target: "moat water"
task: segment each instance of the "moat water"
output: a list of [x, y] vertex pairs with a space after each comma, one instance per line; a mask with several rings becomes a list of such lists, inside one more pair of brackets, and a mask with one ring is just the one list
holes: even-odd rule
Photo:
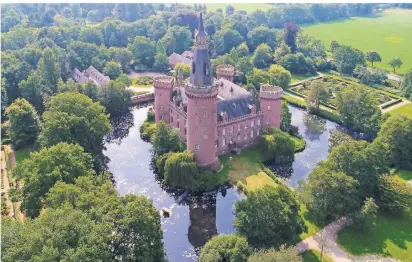
[[[151, 145], [140, 138], [139, 128], [146, 118], [147, 106], [131, 108], [130, 113], [117, 118], [112, 119], [113, 132], [107, 136], [105, 145], [106, 149], [104, 153], [110, 160], [108, 164], [109, 171], [113, 173], [118, 192], [122, 195], [129, 193], [146, 196], [152, 200], [155, 207], [159, 210], [164, 207], [171, 208], [172, 212], [170, 218], [162, 218], [161, 222], [164, 234], [164, 244], [169, 261], [174, 262], [196, 261], [198, 250], [213, 236], [217, 234], [230, 234], [236, 231], [233, 225], [233, 213], [234, 203], [244, 197], [235, 189], [223, 187], [215, 191], [188, 197], [179, 204], [174, 203], [183, 192], [177, 192], [163, 187], [157, 179], [152, 167]], [[304, 151], [296, 154], [294, 162], [290, 165], [279, 167], [269, 166], [284, 178], [291, 187], [297, 187], [298, 180], [305, 179], [316, 164], [327, 157], [329, 146], [329, 131], [339, 126], [331, 121], [308, 116], [306, 112], [294, 107], [290, 107], [292, 115], [292, 125], [299, 127], [299, 133], [306, 139], [306, 147]]]

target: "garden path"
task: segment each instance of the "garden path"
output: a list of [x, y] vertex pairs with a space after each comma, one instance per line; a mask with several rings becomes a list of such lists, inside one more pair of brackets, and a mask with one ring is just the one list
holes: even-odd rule
[[337, 242], [337, 236], [338, 232], [344, 228], [352, 223], [351, 219], [347, 217], [344, 217], [340, 219], [333, 222], [314, 235], [303, 240], [297, 244], [298, 253], [302, 253], [308, 250], [313, 249], [320, 251], [323, 243], [323, 252], [333, 259], [333, 261], [338, 262], [395, 262], [396, 260], [389, 258], [384, 258], [379, 256], [373, 255], [358, 256], [354, 256], [350, 254], [341, 248]]
[[407, 104], [412, 103], [408, 100], [404, 99], [402, 102], [397, 104], [384, 109], [382, 109], [382, 113], [386, 113], [387, 112], [392, 111], [392, 110]]
[[14, 210], [13, 205], [10, 198], [9, 193], [10, 186], [8, 176], [8, 172], [5, 157], [5, 153], [6, 153], [3, 149], [1, 152], [1, 167], [2, 181], [3, 185], [2, 194], [4, 191], [7, 206], [9, 207], [9, 215], [10, 217], [14, 217]]

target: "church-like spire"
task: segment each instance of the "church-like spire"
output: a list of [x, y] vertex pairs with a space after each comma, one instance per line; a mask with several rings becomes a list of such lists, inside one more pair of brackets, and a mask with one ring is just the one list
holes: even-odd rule
[[200, 12], [198, 30], [195, 37], [195, 45], [193, 51], [194, 53], [192, 65], [192, 69], [190, 77], [190, 84], [193, 86], [202, 88], [203, 87], [208, 87], [212, 86], [213, 80], [212, 82], [211, 65], [207, 48], [207, 36], [204, 30], [203, 19], [202, 15]]

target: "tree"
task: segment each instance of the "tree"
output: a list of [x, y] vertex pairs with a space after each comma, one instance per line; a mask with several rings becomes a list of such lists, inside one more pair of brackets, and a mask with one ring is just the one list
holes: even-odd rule
[[268, 84], [270, 80], [270, 76], [268, 72], [260, 69], [254, 68], [253, 69], [251, 73], [247, 74], [247, 82], [255, 87], [255, 89], [259, 90], [261, 84]]
[[121, 198], [106, 173], [98, 176], [85, 176], [77, 178], [75, 184], [69, 184], [62, 182], [57, 182], [47, 195], [46, 203], [49, 208], [59, 208], [63, 206], [68, 206], [80, 211], [85, 214], [94, 221], [103, 221], [107, 223], [110, 230], [109, 234], [102, 237], [108, 237], [112, 256], [124, 261], [163, 261], [164, 257], [164, 250], [162, 240], [163, 236], [160, 221], [160, 214], [153, 205], [152, 201], [143, 196], [139, 196], [128, 194]]
[[250, 51], [249, 50], [248, 46], [247, 46], [246, 42], [242, 42], [241, 44], [236, 47], [236, 51], [237, 51], [239, 57], [243, 57], [248, 56]]
[[41, 76], [44, 82], [47, 89], [53, 94], [57, 93], [57, 86], [60, 75], [61, 70], [60, 67], [57, 57], [52, 51], [51, 49], [47, 48], [43, 51], [43, 56], [40, 60], [38, 66], [38, 71], [37, 71]]
[[233, 47], [230, 52], [229, 55], [231, 59], [234, 63], [237, 63], [239, 58], [239, 57], [235, 48], [236, 47]]
[[404, 168], [412, 170], [412, 149], [410, 145], [412, 144], [412, 120], [404, 115], [395, 115], [388, 118], [382, 125], [377, 137], [375, 143], [383, 144], [388, 150], [390, 161], [391, 164], [401, 168]]
[[110, 81], [106, 88], [99, 88], [99, 100], [102, 105], [106, 108], [106, 112], [112, 116], [115, 116], [120, 114], [126, 112], [131, 104], [131, 100], [132, 92], [126, 88], [124, 82], [117, 80], [115, 81]]
[[288, 135], [288, 134], [276, 128], [270, 128], [263, 131], [263, 135], [260, 139], [259, 145], [262, 156], [263, 159], [273, 161], [277, 164], [279, 164], [293, 161], [294, 156], [295, 144]]
[[270, 83], [273, 85], [279, 86], [284, 89], [288, 88], [289, 85], [291, 81], [291, 76], [290, 72], [286, 70], [286, 69], [279, 65], [274, 64], [272, 65], [271, 65], [268, 71], [268, 72], [270, 75]]
[[4, 111], [9, 119], [8, 124], [10, 137], [14, 144], [16, 148], [23, 147], [32, 144], [36, 141], [40, 128], [40, 121], [38, 116], [33, 106], [24, 99], [18, 98]]
[[88, 43], [95, 44], [99, 46], [104, 43], [103, 37], [103, 33], [102, 35], [101, 31], [94, 27], [87, 26], [82, 28], [79, 34], [79, 40]]
[[240, 57], [236, 64], [236, 68], [238, 72], [241, 72], [246, 78], [246, 75], [250, 73], [253, 69], [253, 65], [251, 61], [250, 57]]
[[289, 247], [281, 246], [279, 250], [273, 249], [274, 248], [259, 250], [251, 254], [248, 260], [248, 262], [282, 262], [286, 261], [291, 262], [303, 262], [302, 258], [299, 254], [296, 248], [292, 247]]
[[76, 93], [63, 93], [52, 97], [48, 109], [43, 115], [43, 126], [39, 139], [42, 146], [47, 147], [54, 145], [60, 142], [77, 143], [83, 147], [86, 152], [91, 153], [94, 159], [94, 168], [100, 171], [104, 164], [102, 153], [103, 145], [103, 137], [111, 131], [108, 115], [105, 114], [105, 108], [98, 103], [94, 103], [90, 98], [82, 94]]
[[268, 186], [255, 190], [249, 192], [247, 198], [236, 202], [234, 212], [235, 217], [234, 224], [239, 234], [246, 237], [250, 245], [257, 248], [274, 247], [279, 247], [285, 243], [290, 243], [297, 239], [297, 237], [303, 230], [303, 224], [298, 212], [300, 207], [295, 195], [285, 184], [278, 184], [276, 187]]
[[205, 246], [201, 250], [199, 258], [199, 262], [214, 262], [218, 261], [237, 262], [248, 262], [249, 251], [248, 244], [246, 238], [234, 234], [232, 235], [221, 235], [215, 236], [207, 242]]
[[381, 62], [382, 60], [381, 56], [380, 55], [380, 54], [375, 51], [369, 50], [366, 54], [365, 56], [366, 60], [372, 64], [372, 68], [373, 67], [373, 63], [376, 62]]
[[359, 198], [357, 194], [357, 189], [358, 183], [355, 179], [340, 172], [336, 172], [324, 167], [315, 167], [309, 175], [308, 179], [303, 186], [302, 195], [302, 200], [306, 205], [310, 213], [317, 221], [322, 223], [331, 221], [341, 216], [343, 216], [356, 210], [359, 208]]
[[332, 53], [336, 51], [335, 50], [340, 47], [340, 45], [336, 40], [332, 40], [330, 43], [329, 48]]
[[399, 58], [392, 58], [388, 63], [393, 69], [393, 73], [395, 73], [395, 68], [400, 68], [398, 67], [402, 66], [403, 63], [401, 59]]
[[45, 100], [48, 96], [50, 94], [50, 90], [46, 86], [39, 72], [37, 70], [31, 72], [27, 79], [20, 82], [19, 86], [20, 92], [22, 97], [32, 104], [39, 113], [43, 113], [45, 106]]
[[156, 71], [163, 72], [168, 68], [168, 64], [169, 62], [168, 57], [166, 53], [166, 51], [163, 45], [159, 42], [157, 45], [155, 58], [155, 62], [153, 67]]
[[167, 34], [170, 32], [175, 40], [175, 46], [176, 44], [174, 51], [178, 53], [182, 53], [186, 50], [189, 50], [193, 43], [192, 34], [190, 30], [186, 27], [178, 26], [173, 26], [168, 29], [168, 33]]
[[285, 55], [291, 54], [291, 50], [289, 46], [283, 41], [282, 41], [279, 47], [275, 50], [274, 57], [276, 61], [280, 61], [282, 57], [287, 56]]
[[119, 83], [124, 87], [128, 87], [132, 85], [132, 81], [128, 75], [123, 73], [115, 80], [115, 81]]
[[296, 43], [296, 39], [297, 35], [301, 30], [299, 26], [291, 22], [288, 22], [284, 24], [283, 41], [291, 48], [291, 52], [294, 53], [296, 52], [297, 48]]
[[364, 202], [364, 203], [360, 211], [356, 212], [356, 213], [353, 220], [353, 224], [354, 228], [360, 231], [367, 231], [371, 229], [375, 224], [378, 207], [375, 203], [374, 199], [372, 198], [367, 198]]
[[377, 68], [369, 68], [363, 65], [359, 64], [355, 67], [353, 74], [355, 76], [361, 80], [361, 82], [367, 85], [382, 84], [384, 84], [387, 78], [387, 74], [385, 70]]
[[117, 62], [113, 61], [109, 61], [104, 68], [103, 73], [108, 76], [109, 76], [110, 79], [115, 79], [121, 75], [122, 73], [122, 69], [121, 65]]
[[129, 70], [129, 66], [132, 59], [132, 53], [131, 51], [124, 48], [120, 48], [119, 50], [116, 50], [114, 60], [119, 62], [122, 68], [123, 72], [127, 72]]
[[329, 96], [329, 95], [325, 85], [323, 81], [314, 81], [310, 84], [309, 89], [309, 91], [307, 95], [306, 100], [309, 105], [310, 110], [315, 110], [315, 111], [319, 110], [319, 107], [321, 103], [326, 103]]
[[192, 190], [196, 189], [197, 187], [200, 170], [193, 153], [185, 151], [186, 152], [174, 153], [168, 156], [164, 166], [164, 180], [166, 184], [174, 188], [182, 188]]
[[405, 74], [405, 75], [402, 82], [401, 86], [402, 92], [403, 90], [403, 95], [410, 100], [412, 100], [412, 69]]
[[91, 260], [96, 261], [110, 261], [111, 257], [109, 245], [107, 245], [111, 227], [107, 227], [105, 223], [97, 223], [88, 218], [84, 213], [70, 208], [52, 209], [47, 208], [38, 219], [28, 220], [21, 224], [15, 220], [13, 223], [20, 225], [17, 234], [9, 233], [9, 229], [13, 230], [13, 228], [3, 227], [3, 232], [11, 246], [2, 250], [2, 260], [6, 262], [17, 261], [51, 261], [58, 260], [71, 261], [69, 260], [81, 261], [86, 257]]
[[190, 76], [191, 71], [191, 67], [188, 65], [180, 62], [176, 64], [173, 69], [174, 71], [174, 77], [176, 78], [178, 74], [178, 73], [181, 69], [184, 78], [186, 78]]
[[281, 106], [281, 116], [280, 127], [282, 131], [286, 131], [290, 128], [292, 115], [289, 109], [288, 104], [284, 101], [282, 101]]
[[[18, 86], [21, 81], [27, 78], [28, 74], [29, 74], [24, 63], [13, 54], [7, 53], [2, 53], [1, 58], [1, 74], [5, 81], [5, 85], [7, 97], [7, 101], [11, 102], [18, 97], [20, 94]], [[4, 39], [3, 36], [2, 34], [2, 39]]]
[[355, 48], [350, 47], [352, 46], [340, 45], [342, 46], [337, 47], [333, 53], [332, 52], [333, 61], [335, 64], [337, 68], [340, 73], [348, 74], [352, 74], [357, 64], [365, 65], [365, 55], [359, 50]]
[[337, 98], [337, 109], [340, 115], [340, 119], [341, 119], [344, 125], [356, 131], [359, 131], [374, 135], [379, 129], [381, 117], [381, 111], [377, 109], [379, 104], [373, 92], [364, 88], [351, 88], [347, 87], [337, 92], [336, 96]]
[[155, 42], [143, 36], [136, 36], [133, 42], [129, 43], [128, 45], [128, 49], [132, 52], [133, 56], [134, 59], [136, 63], [139, 63], [148, 67], [151, 68], [154, 62], [155, 50]]
[[380, 178], [379, 185], [379, 206], [384, 210], [388, 211], [393, 214], [401, 216], [404, 215], [410, 216], [412, 213], [412, 189], [408, 183], [408, 182], [398, 177], [390, 175], [385, 175]]
[[182, 151], [183, 147], [182, 143], [180, 140], [179, 135], [177, 130], [162, 121], [157, 123], [156, 130], [155, 134], [151, 137], [151, 142], [153, 145], [152, 151], [158, 156], [168, 152], [178, 152]]
[[280, 58], [278, 62], [279, 64], [289, 71], [293, 73], [297, 73], [302, 74], [309, 73], [313, 75], [317, 74], [316, 73], [316, 69], [314, 66], [312, 59], [306, 57], [301, 53], [298, 53], [294, 54], [288, 54]]
[[81, 176], [92, 175], [92, 167], [91, 156], [85, 152], [81, 146], [73, 144], [59, 143], [49, 148], [44, 148], [38, 152], [31, 153], [30, 158], [24, 161], [16, 170], [15, 174], [18, 179], [24, 179], [24, 186], [22, 191], [23, 199], [21, 207], [26, 211], [26, 215], [33, 217], [38, 216], [42, 207], [42, 203], [50, 188], [58, 181], [62, 181], [72, 184], [77, 177]]
[[218, 55], [222, 55], [226, 53], [229, 53], [232, 48], [237, 46], [241, 44], [244, 40], [244, 38], [240, 35], [238, 31], [228, 28], [223, 28], [216, 33], [214, 39], [216, 52]]
[[345, 143], [332, 149], [327, 161], [323, 162], [322, 165], [328, 167], [328, 168], [337, 172], [342, 172], [349, 176], [351, 176], [359, 182], [359, 190], [358, 195], [362, 197], [372, 197], [376, 195], [379, 176], [388, 172], [389, 172], [386, 148], [378, 143], [369, 144], [365, 141], [358, 141], [354, 140]]
[[252, 62], [256, 68], [266, 68], [271, 64], [272, 60], [272, 50], [267, 44], [263, 43], [256, 48], [252, 57]]
[[247, 37], [248, 41], [248, 45], [249, 47], [252, 51], [256, 49], [259, 45], [264, 43], [271, 47], [272, 49], [276, 47], [276, 32], [274, 29], [270, 29], [266, 26], [261, 25], [253, 29], [249, 32]]

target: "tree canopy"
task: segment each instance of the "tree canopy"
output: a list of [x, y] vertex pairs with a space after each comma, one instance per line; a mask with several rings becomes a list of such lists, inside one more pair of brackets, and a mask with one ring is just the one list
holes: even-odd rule
[[248, 244], [246, 238], [236, 235], [218, 235], [209, 240], [206, 244], [201, 250], [199, 258], [199, 262], [214, 262], [218, 261], [239, 262], [248, 262], [249, 250]]

